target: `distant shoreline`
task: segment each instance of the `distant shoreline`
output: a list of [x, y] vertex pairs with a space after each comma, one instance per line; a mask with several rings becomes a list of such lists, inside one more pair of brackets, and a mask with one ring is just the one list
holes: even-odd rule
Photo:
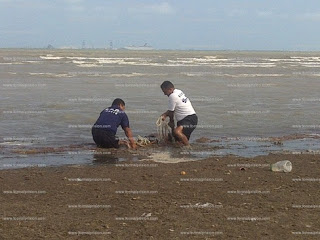
[[0, 52], [2, 50], [18, 50], [29, 51], [38, 50], [50, 52], [63, 51], [80, 51], [78, 52], [94, 51], [127, 52], [161, 52], [159, 51], [172, 52], [176, 51], [183, 52], [227, 52], [234, 53], [238, 52], [240, 53], [244, 52], [257, 53], [320, 53], [320, 51], [318, 50], [311, 50], [307, 51], [299, 50], [227, 50], [229, 49], [224, 50], [202, 49], [163, 49], [141, 50], [131, 50], [123, 48], [116, 49], [98, 48], [89, 48], [85, 49], [75, 48], [55, 48], [51, 49], [41, 48], [25, 48], [13, 47], [11, 48], [0, 48]]

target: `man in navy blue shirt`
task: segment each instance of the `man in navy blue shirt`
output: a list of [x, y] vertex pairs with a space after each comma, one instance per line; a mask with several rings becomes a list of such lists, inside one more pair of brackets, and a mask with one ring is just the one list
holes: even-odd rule
[[125, 108], [125, 103], [122, 99], [116, 98], [113, 102], [111, 107], [105, 109], [101, 112], [99, 117], [95, 123], [92, 128], [92, 134], [94, 142], [96, 143], [98, 147], [107, 148], [119, 148], [119, 144], [125, 143], [123, 141], [119, 141], [116, 136], [117, 130], [120, 124], [130, 142], [130, 146], [135, 150], [136, 146], [129, 124], [129, 120], [127, 114], [124, 112]]

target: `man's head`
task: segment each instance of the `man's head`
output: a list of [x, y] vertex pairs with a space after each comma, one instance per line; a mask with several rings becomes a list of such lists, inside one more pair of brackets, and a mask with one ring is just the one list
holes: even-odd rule
[[160, 86], [162, 90], [165, 95], [169, 96], [174, 90], [175, 89], [173, 84], [169, 81], [165, 81], [160, 85], [162, 86]]
[[125, 103], [122, 99], [118, 98], [114, 99], [114, 100], [112, 104], [112, 106], [119, 106], [120, 110], [124, 111], [125, 109]]

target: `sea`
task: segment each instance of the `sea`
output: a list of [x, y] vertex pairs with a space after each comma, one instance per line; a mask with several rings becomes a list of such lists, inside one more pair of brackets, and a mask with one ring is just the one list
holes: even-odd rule
[[[190, 152], [191, 159], [202, 159], [209, 156], [218, 156], [231, 154], [246, 157], [251, 157], [275, 153], [320, 154], [320, 52], [220, 51], [187, 51], [161, 50], [144, 51], [89, 49], [0, 49], [0, 169], [71, 164], [92, 164], [96, 161], [94, 145], [91, 134], [91, 127], [103, 109], [109, 107], [115, 98], [122, 98], [126, 104], [126, 110], [134, 136], [145, 136], [157, 132], [155, 123], [160, 115], [167, 110], [168, 99], [159, 88], [162, 82], [168, 80], [184, 92], [191, 102], [199, 118], [198, 127], [191, 136], [192, 152]], [[116, 157], [112, 155], [112, 162], [128, 160], [128, 157]], [[120, 126], [117, 136], [124, 138], [124, 134]], [[168, 152], [166, 161], [170, 162], [170, 146]], [[151, 155], [158, 151], [153, 147]], [[163, 145], [160, 152], [164, 152]], [[175, 160], [180, 158], [171, 156]], [[157, 160], [156, 153], [153, 159]]]

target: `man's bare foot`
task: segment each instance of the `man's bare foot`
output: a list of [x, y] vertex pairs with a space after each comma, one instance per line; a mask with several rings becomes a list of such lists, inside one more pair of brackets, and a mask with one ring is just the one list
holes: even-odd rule
[[176, 141], [174, 144], [175, 147], [180, 148], [184, 146], [184, 144], [180, 141]]
[[181, 149], [186, 150], [192, 150], [192, 148], [190, 144], [189, 145], [185, 145], [181, 146]]

